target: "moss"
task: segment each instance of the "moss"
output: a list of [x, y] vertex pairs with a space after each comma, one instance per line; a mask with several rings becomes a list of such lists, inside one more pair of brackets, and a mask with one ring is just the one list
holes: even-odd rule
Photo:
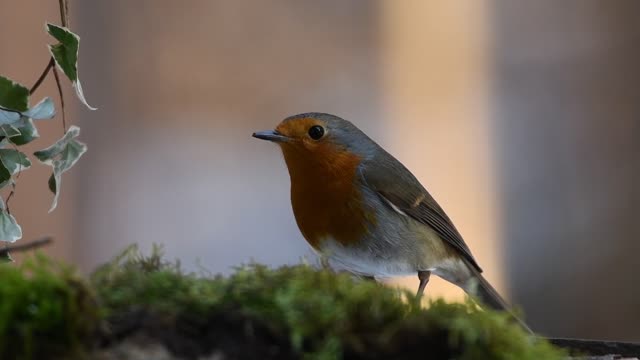
[[217, 352], [231, 359], [389, 359], [447, 358], [468, 359], [559, 359], [564, 354], [546, 342], [527, 335], [503, 314], [480, 310], [471, 303], [456, 304], [434, 301], [426, 309], [421, 307], [410, 293], [355, 279], [347, 275], [315, 270], [303, 265], [271, 269], [258, 265], [241, 266], [229, 277], [185, 274], [178, 264], [165, 261], [157, 248], [150, 257], [141, 256], [134, 246], [120, 256], [95, 271], [88, 285], [68, 267], [39, 256], [28, 259], [22, 265], [0, 264], [0, 359], [21, 359], [92, 358], [96, 347], [107, 349], [142, 338], [162, 345], [181, 358], [194, 359]]
[[96, 305], [93, 298], [84, 281], [69, 268], [39, 255], [28, 259], [18, 266], [8, 263], [0, 263], [0, 359], [41, 359], [81, 357], [91, 338], [98, 323]]
[[183, 273], [178, 265], [165, 262], [157, 250], [149, 257], [142, 257], [134, 247], [93, 274], [92, 283], [111, 323], [112, 337], [116, 339], [134, 331], [144, 331], [167, 344], [172, 351], [186, 357], [194, 357], [222, 348], [234, 358], [250, 358], [258, 353], [264, 358], [292, 358], [325, 359], [354, 358], [368, 359], [397, 358], [522, 359], [559, 359], [564, 355], [545, 341], [529, 336], [502, 314], [477, 309], [472, 303], [451, 304], [440, 301], [431, 302], [427, 309], [422, 308], [409, 293], [364, 281], [359, 281], [347, 275], [315, 270], [303, 265], [270, 269], [256, 264], [239, 268], [229, 277], [205, 277]]

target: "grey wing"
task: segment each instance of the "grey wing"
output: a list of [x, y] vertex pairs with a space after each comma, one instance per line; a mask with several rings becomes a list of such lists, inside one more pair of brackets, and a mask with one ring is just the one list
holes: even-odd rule
[[[438, 233], [442, 239], [459, 252], [478, 272], [483, 272], [472, 255], [470, 250], [449, 218], [435, 200], [406, 167], [390, 155], [386, 154], [388, 158], [377, 159], [374, 166], [362, 166], [360, 172], [365, 184], [379, 195], [388, 203], [392, 204], [408, 216], [430, 227]], [[373, 172], [365, 169], [374, 167], [379, 171]]]

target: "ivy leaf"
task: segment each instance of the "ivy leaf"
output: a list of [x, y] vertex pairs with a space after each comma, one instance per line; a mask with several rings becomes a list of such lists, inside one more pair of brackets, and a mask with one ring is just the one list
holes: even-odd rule
[[77, 95], [81, 102], [91, 110], [97, 110], [88, 104], [83, 93], [80, 81], [78, 75], [78, 62], [79, 36], [72, 32], [67, 28], [48, 23], [46, 25], [47, 32], [60, 42], [54, 45], [49, 45], [50, 52], [54, 59], [57, 65], [69, 79], [72, 83]]
[[55, 109], [53, 101], [48, 97], [45, 98], [32, 108], [28, 108], [29, 96], [29, 91], [26, 87], [7, 78], [0, 76], [0, 124], [12, 124], [18, 121], [22, 116], [37, 119], [49, 119], [55, 117]]
[[0, 108], [0, 124], [11, 124], [19, 120], [21, 115], [21, 113], [16, 111], [8, 110], [7, 110]]
[[0, 149], [0, 189], [12, 183], [12, 176], [19, 172], [30, 168], [31, 163], [25, 154], [13, 149]]
[[[0, 241], [12, 243], [22, 238], [22, 231], [21, 227], [17, 223], [14, 217], [10, 214], [8, 212], [3, 201], [0, 198]], [[5, 260], [11, 260], [10, 255], [5, 258], [1, 258], [0, 261]]]
[[33, 107], [22, 113], [23, 116], [37, 120], [50, 119], [54, 117], [56, 113], [55, 109], [54, 104], [51, 98], [46, 97]]
[[20, 119], [21, 113], [16, 111], [1, 109], [0, 107], [0, 124], [11, 124], [18, 121]]
[[67, 131], [64, 136], [55, 143], [47, 148], [36, 152], [34, 154], [40, 161], [47, 165], [52, 165], [54, 159], [57, 155], [61, 154], [65, 147], [74, 139], [79, 135], [80, 131], [79, 127], [72, 125]]
[[9, 184], [10, 184], [11, 176], [12, 175], [10, 171], [3, 165], [1, 166], [0, 167], [0, 188], [3, 188]]
[[22, 230], [20, 226], [12, 215], [8, 213], [6, 209], [3, 209], [0, 213], [0, 241], [4, 241], [12, 243], [22, 238]]
[[17, 121], [10, 122], [12, 124], [4, 124], [0, 125], [0, 146], [4, 141], [6, 137], [10, 138], [11, 142], [16, 145], [24, 145], [38, 138], [39, 134], [34, 124], [32, 119], [38, 120], [51, 118], [51, 117], [55, 116], [55, 109], [50, 98], [45, 98], [37, 105], [22, 114]]
[[27, 169], [31, 167], [31, 163], [25, 154], [21, 152], [14, 149], [0, 149], [0, 161], [2, 166], [12, 175], [14, 175], [19, 172]]
[[9, 109], [21, 112], [23, 111], [27, 111], [28, 105], [29, 90], [22, 85], [12, 80], [2, 76], [0, 76], [0, 106]]
[[22, 85], [12, 80], [2, 76], [0, 76], [0, 108], [0, 124], [7, 124], [18, 120], [20, 116], [20, 112], [27, 111], [28, 107], [29, 90]]
[[13, 124], [12, 128], [17, 130], [20, 133], [16, 135], [10, 135], [9, 140], [14, 144], [20, 146], [28, 143], [38, 138], [39, 138], [39, 134], [31, 118], [22, 117], [19, 122]]
[[18, 129], [18, 128], [12, 125], [4, 124], [6, 125], [0, 125], [0, 137], [4, 138], [7, 137], [13, 137], [21, 135], [21, 133]]
[[61, 175], [72, 167], [87, 150], [87, 146], [75, 139], [79, 135], [80, 129], [76, 126], [71, 126], [64, 136], [54, 144], [47, 148], [33, 153], [43, 163], [53, 167], [53, 172], [52, 176], [49, 180], [49, 188], [54, 194], [53, 202], [49, 212], [53, 211], [57, 206], [61, 183]]
[[4, 110], [0, 109], [0, 123], [5, 125], [9, 124], [13, 124], [19, 121], [21, 117], [32, 118], [38, 120], [46, 119], [50, 119], [54, 117], [56, 113], [53, 101], [48, 96], [42, 100], [35, 106], [31, 108], [26, 111], [22, 112], [10, 110]]

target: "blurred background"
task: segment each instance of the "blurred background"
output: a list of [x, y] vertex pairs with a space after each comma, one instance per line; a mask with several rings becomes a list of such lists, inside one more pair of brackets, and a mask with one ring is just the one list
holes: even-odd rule
[[[38, 165], [21, 175], [11, 210], [23, 227], [25, 241], [52, 234], [56, 243], [46, 251], [89, 271], [133, 242], [148, 250], [153, 242], [163, 244], [168, 257], [180, 259], [185, 268], [227, 272], [235, 265], [252, 260], [272, 265], [291, 264], [313, 255], [297, 230], [290, 207], [288, 175], [278, 147], [250, 138], [252, 131], [272, 128], [285, 116], [308, 111], [330, 112], [351, 120], [409, 167], [450, 215], [493, 284], [523, 310], [533, 329], [547, 335], [640, 341], [640, 285], [640, 231], [637, 224], [640, 185], [640, 2], [632, 0], [506, 1], [262, 1], [71, 0], [71, 28], [81, 35], [79, 71], [88, 101], [100, 110], [91, 112], [81, 107], [68, 86], [67, 98], [70, 121], [80, 126], [89, 151], [75, 168], [65, 175], [58, 211], [47, 215], [51, 197], [46, 186], [50, 168]], [[59, 22], [57, 1], [20, 0], [0, 2], [0, 73], [31, 86], [48, 61], [44, 21]], [[60, 119], [38, 124], [43, 137], [31, 145], [31, 151], [44, 147], [62, 135]], [[461, 290], [435, 279], [427, 290], [429, 295], [461, 299]], [[56, 95], [55, 83], [48, 79], [35, 98]], [[416, 288], [414, 277], [389, 282]]]

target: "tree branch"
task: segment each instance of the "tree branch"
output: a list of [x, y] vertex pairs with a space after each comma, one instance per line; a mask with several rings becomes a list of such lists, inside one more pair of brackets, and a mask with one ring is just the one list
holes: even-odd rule
[[39, 239], [23, 244], [11, 246], [7, 246], [3, 249], [0, 249], [0, 258], [5, 257], [12, 252], [17, 252], [26, 251], [34, 249], [48, 245], [53, 241], [52, 237], [47, 236], [43, 238]]

